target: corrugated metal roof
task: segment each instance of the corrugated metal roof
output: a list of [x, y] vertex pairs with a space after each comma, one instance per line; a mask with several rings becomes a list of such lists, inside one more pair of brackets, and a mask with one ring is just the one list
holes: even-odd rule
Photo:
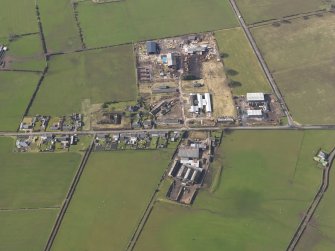
[[150, 53], [157, 53], [157, 43], [153, 41], [147, 41], [146, 44], [147, 48], [147, 52]]
[[262, 116], [262, 110], [247, 110], [247, 115], [250, 116]]
[[178, 157], [183, 158], [199, 158], [200, 155], [199, 148], [188, 148], [184, 147], [186, 148], [180, 148], [178, 153]]
[[250, 101], [264, 101], [264, 93], [247, 93], [247, 99], [248, 103]]

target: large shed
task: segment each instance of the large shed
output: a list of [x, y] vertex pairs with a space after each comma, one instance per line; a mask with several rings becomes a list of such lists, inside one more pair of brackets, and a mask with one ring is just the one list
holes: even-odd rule
[[263, 102], [265, 101], [264, 94], [265, 93], [247, 93], [247, 102]]
[[152, 41], [148, 41], [146, 42], [147, 52], [149, 54], [157, 54], [158, 50], [158, 46], [156, 42]]
[[258, 109], [259, 110], [247, 110], [247, 116], [250, 117], [262, 117], [263, 115], [262, 110]]
[[199, 148], [195, 148], [185, 147], [184, 148], [180, 148], [178, 153], [178, 157], [183, 158], [199, 158], [200, 154], [200, 152]]

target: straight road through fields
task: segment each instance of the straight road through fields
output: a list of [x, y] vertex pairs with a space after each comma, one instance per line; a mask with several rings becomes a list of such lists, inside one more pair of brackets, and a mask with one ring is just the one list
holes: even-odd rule
[[294, 122], [290, 114], [287, 106], [276, 83], [275, 82], [270, 71], [267, 66], [263, 57], [259, 50], [255, 41], [252, 35], [241, 14], [235, 1], [236, 0], [230, 0], [230, 3], [238, 19], [240, 24], [243, 29], [246, 36], [254, 52], [257, 57], [260, 64], [266, 76], [268, 81], [277, 97], [286, 116], [287, 117], [289, 126], [294, 126]]

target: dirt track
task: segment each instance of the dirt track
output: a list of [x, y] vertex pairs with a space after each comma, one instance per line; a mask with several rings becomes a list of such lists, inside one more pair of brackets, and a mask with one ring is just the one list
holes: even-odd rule
[[322, 199], [324, 194], [327, 190], [329, 185], [329, 175], [335, 156], [335, 148], [334, 148], [329, 157], [329, 163], [325, 169], [323, 171], [323, 176], [321, 185], [318, 191], [306, 213], [296, 231], [288, 246], [287, 251], [291, 251], [295, 250], [296, 247], [303, 234], [312, 218], [318, 206]]

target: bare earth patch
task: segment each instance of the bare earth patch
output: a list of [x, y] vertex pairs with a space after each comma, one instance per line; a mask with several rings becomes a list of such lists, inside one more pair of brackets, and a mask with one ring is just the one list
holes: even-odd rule
[[203, 78], [208, 87], [209, 91], [212, 95], [213, 105], [213, 113], [214, 117], [229, 116], [236, 117], [236, 112], [233, 101], [231, 90], [229, 86], [228, 87], [228, 82], [226, 77], [224, 73], [223, 66], [222, 64], [217, 62], [210, 61], [203, 63]]

